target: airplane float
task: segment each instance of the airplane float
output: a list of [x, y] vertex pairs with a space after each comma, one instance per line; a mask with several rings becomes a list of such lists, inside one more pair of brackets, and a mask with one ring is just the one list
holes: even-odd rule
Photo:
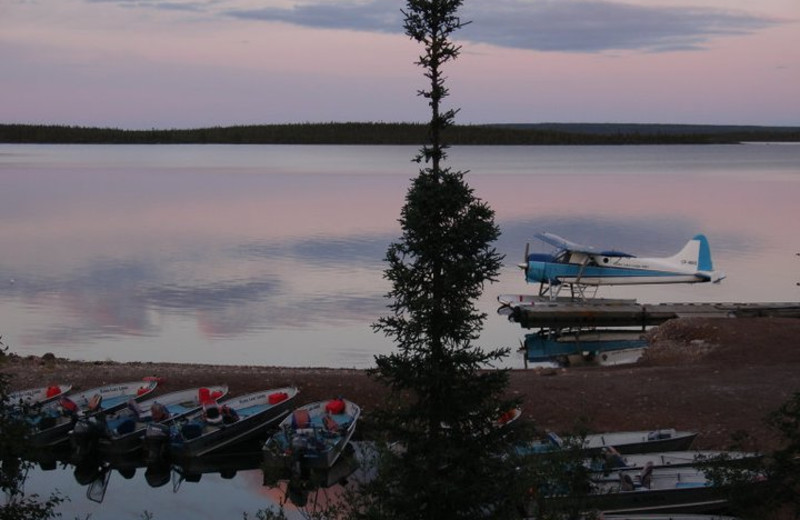
[[524, 270], [527, 283], [540, 283], [539, 296], [554, 299], [565, 286], [570, 287], [572, 298], [586, 299], [586, 288], [593, 287], [595, 292], [600, 285], [623, 285], [720, 282], [725, 277], [724, 273], [714, 270], [708, 241], [704, 235], [698, 234], [686, 243], [682, 250], [673, 256], [661, 258], [640, 258], [630, 254], [612, 250], [606, 251], [568, 241], [553, 233], [536, 233], [537, 238], [557, 248], [554, 254], [529, 253], [530, 243], [526, 245], [525, 262], [518, 265]]

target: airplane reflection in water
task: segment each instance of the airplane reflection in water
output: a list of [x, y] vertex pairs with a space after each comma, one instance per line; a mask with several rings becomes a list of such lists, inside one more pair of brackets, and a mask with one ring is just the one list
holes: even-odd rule
[[587, 328], [542, 328], [536, 332], [524, 335], [520, 349], [524, 354], [525, 365], [545, 363], [561, 366], [592, 365], [612, 365], [634, 363], [642, 356], [647, 346], [643, 329], [609, 329]]
[[[521, 307], [504, 303], [497, 310], [498, 314], [506, 316], [512, 322], [516, 321], [524, 328], [534, 328], [535, 332], [525, 334], [521, 340], [519, 350], [522, 354], [524, 367], [528, 368], [530, 364], [556, 366], [601, 365], [605, 366], [634, 363], [640, 359], [648, 345], [645, 335], [649, 327], [640, 320], [611, 320], [602, 327], [603, 319], [577, 320], [571, 326], [564, 320], [548, 320], [546, 317], [538, 322], [538, 327], [532, 327], [522, 320], [517, 311], [534, 301], [542, 302], [539, 296], [529, 296], [531, 302], [525, 300], [526, 296], [518, 295], [521, 299]], [[635, 300], [614, 300], [613, 305], [619, 307]], [[585, 318], [588, 314], [584, 311], [576, 314]], [[548, 303], [544, 305], [556, 305], [559, 303]], [[618, 328], [607, 328], [615, 324]], [[501, 295], [502, 299], [511, 296]]]
[[103, 502], [112, 475], [116, 473], [127, 481], [142, 475], [150, 488], [160, 488], [171, 482], [173, 493], [178, 493], [184, 483], [198, 483], [204, 475], [217, 474], [225, 480], [234, 479], [240, 471], [262, 470], [262, 486], [273, 488], [277, 491], [277, 501], [280, 505], [289, 504], [301, 509], [306, 509], [322, 503], [329, 492], [350, 478], [357, 478], [354, 474], [360, 470], [362, 451], [351, 443], [334, 466], [325, 470], [315, 470], [301, 474], [278, 471], [274, 468], [266, 468], [263, 463], [262, 443], [250, 442], [238, 445], [234, 448], [211, 455], [148, 463], [143, 455], [111, 456], [102, 456], [93, 455], [76, 461], [71, 451], [63, 449], [40, 449], [30, 461], [39, 465], [42, 471], [72, 470], [75, 481], [81, 486], [86, 486], [86, 499], [99, 503]]

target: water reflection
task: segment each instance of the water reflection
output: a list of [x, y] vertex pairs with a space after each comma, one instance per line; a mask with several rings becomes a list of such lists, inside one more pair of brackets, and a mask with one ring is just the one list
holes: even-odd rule
[[[415, 150], [404, 147], [136, 147], [32, 147], [1, 145], [0, 240], [5, 246], [0, 265], [0, 334], [20, 354], [54, 354], [93, 360], [202, 362], [232, 364], [265, 363], [292, 366], [372, 366], [374, 355], [390, 352], [392, 344], [369, 327], [386, 308], [383, 258], [388, 244], [399, 236], [398, 218], [409, 181], [417, 169], [409, 160]], [[653, 301], [797, 301], [796, 258], [790, 239], [798, 212], [800, 147], [690, 147], [462, 147], [452, 150], [453, 167], [470, 170], [468, 182], [494, 208], [502, 234], [496, 245], [507, 261], [497, 284], [488, 286], [479, 306], [490, 314], [480, 341], [486, 346], [514, 346], [518, 338], [493, 311], [496, 294], [529, 291], [515, 266], [535, 231], [552, 231], [576, 241], [652, 256], [671, 254], [698, 231], [708, 235], [715, 261], [729, 276], [720, 286], [697, 288], [610, 288], [605, 296]]]
[[[387, 304], [384, 295], [388, 287], [381, 277], [384, 266], [381, 261], [391, 236], [380, 234], [341, 238], [306, 239], [292, 243], [274, 244], [248, 243], [235, 247], [215, 261], [233, 265], [243, 262], [282, 266], [280, 271], [250, 274], [242, 278], [209, 278], [170, 276], [175, 262], [171, 258], [90, 260], [78, 269], [62, 274], [33, 276], [23, 271], [10, 271], [7, 283], [0, 283], [0, 299], [24, 302], [28, 309], [62, 316], [56, 324], [37, 323], [18, 337], [15, 346], [34, 345], [55, 346], [89, 342], [117, 336], [138, 336], [159, 337], [164, 316], [181, 316], [196, 320], [200, 331], [208, 338], [233, 338], [255, 332], [289, 328], [310, 328], [338, 323], [369, 324]], [[502, 234], [497, 246], [511, 265], [521, 254], [534, 229], [556, 230], [577, 240], [594, 241], [604, 236], [619, 249], [644, 250], [657, 254], [671, 253], [670, 244], [681, 243], [701, 226], [686, 219], [638, 219], [635, 223], [615, 218], [550, 218], [501, 221]], [[759, 243], [732, 234], [714, 236], [714, 251], [734, 250], [743, 255]], [[200, 269], [184, 259], [190, 272]], [[199, 256], [193, 263], [201, 265], [207, 260]], [[372, 288], [364, 290], [363, 284], [370, 281]], [[522, 282], [517, 289], [527, 289]]]
[[[286, 467], [266, 467], [260, 442], [247, 442], [212, 455], [186, 458], [170, 462], [158, 461], [148, 463], [142, 454], [119, 457], [91, 455], [75, 460], [74, 453], [67, 449], [38, 450], [30, 459], [38, 465], [37, 477], [55, 473], [67, 474], [87, 501], [83, 502], [74, 493], [70, 497], [77, 511], [84, 511], [89, 502], [101, 504], [112, 498], [117, 501], [132, 493], [145, 510], [156, 513], [159, 518], [170, 517], [174, 501], [156, 490], [160, 488], [167, 489], [175, 496], [186, 495], [188, 499], [198, 491], [206, 495], [203, 504], [209, 504], [207, 487], [203, 485], [209, 478], [215, 494], [230, 508], [231, 504], [224, 498], [225, 492], [220, 489], [220, 482], [243, 480], [234, 486], [239, 488], [248, 481], [261, 488], [261, 499], [250, 503], [253, 509], [238, 512], [253, 513], [258, 509], [275, 506], [284, 506], [288, 512], [326, 506], [329, 499], [340, 492], [348, 479], [361, 478], [364, 448], [351, 443], [333, 467], [299, 474]], [[94, 517], [107, 509], [94, 509]], [[185, 501], [179, 500], [185, 513], [187, 509]], [[143, 482], [150, 491], [136, 486]], [[230, 489], [230, 485], [223, 485], [222, 489]]]
[[535, 332], [524, 335], [520, 350], [525, 357], [526, 366], [548, 364], [561, 367], [585, 365], [600, 365], [605, 366], [635, 363], [643, 354], [648, 345], [645, 336], [646, 332], [640, 328], [628, 329], [593, 328], [541, 328]]

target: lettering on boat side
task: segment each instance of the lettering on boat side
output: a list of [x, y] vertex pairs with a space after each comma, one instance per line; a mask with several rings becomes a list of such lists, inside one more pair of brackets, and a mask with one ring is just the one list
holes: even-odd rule
[[128, 389], [128, 386], [119, 386], [115, 387], [110, 387], [100, 390], [100, 393], [109, 393], [123, 391]]

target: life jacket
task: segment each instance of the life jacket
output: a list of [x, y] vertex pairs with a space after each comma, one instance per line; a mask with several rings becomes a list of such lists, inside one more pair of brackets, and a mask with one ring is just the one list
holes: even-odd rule
[[225, 394], [221, 391], [217, 390], [212, 392], [207, 388], [203, 387], [198, 390], [198, 399], [201, 404], [204, 404], [216, 401]]
[[208, 388], [202, 387], [198, 389], [198, 399], [201, 404], [205, 404], [207, 402], [211, 400], [210, 395], [210, 391]]
[[310, 416], [308, 410], [302, 409], [298, 409], [293, 412], [292, 417], [292, 427], [296, 429], [300, 429], [309, 428], [311, 423]]
[[499, 425], [503, 425], [514, 419], [515, 415], [516, 415], [516, 411], [512, 409], [502, 414], [498, 420]]
[[80, 410], [76, 403], [70, 399], [66, 397], [61, 397], [59, 400], [59, 404], [65, 414], [76, 418], [79, 414]]
[[332, 414], [342, 414], [345, 410], [345, 403], [343, 399], [333, 399], [326, 404], [325, 410]]
[[289, 398], [287, 392], [273, 392], [268, 397], [268, 402], [271, 406], [279, 403]]

